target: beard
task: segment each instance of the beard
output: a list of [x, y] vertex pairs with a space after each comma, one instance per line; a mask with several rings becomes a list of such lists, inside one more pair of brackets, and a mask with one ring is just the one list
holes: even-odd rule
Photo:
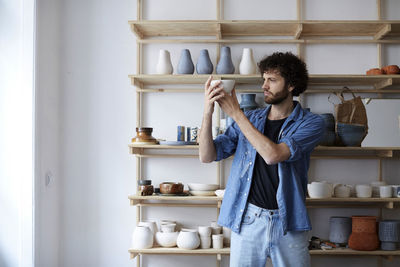
[[270, 91], [269, 93], [273, 95], [270, 96], [265, 96], [264, 99], [265, 103], [270, 104], [279, 104], [281, 103], [288, 98], [290, 93], [288, 89], [288, 86], [285, 86], [283, 90], [274, 94], [272, 94]]

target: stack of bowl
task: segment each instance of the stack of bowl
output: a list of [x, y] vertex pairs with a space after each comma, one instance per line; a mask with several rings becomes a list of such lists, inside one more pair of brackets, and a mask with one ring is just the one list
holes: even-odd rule
[[333, 114], [329, 113], [325, 113], [323, 114], [318, 114], [324, 119], [325, 125], [325, 129], [324, 134], [319, 144], [319, 145], [324, 146], [333, 146], [335, 143], [335, 137], [336, 139], [335, 130], [335, 119]]
[[216, 191], [219, 187], [219, 185], [215, 184], [211, 184], [193, 183], [189, 183], [188, 185], [190, 194], [196, 196], [214, 196], [215, 194], [215, 189]]

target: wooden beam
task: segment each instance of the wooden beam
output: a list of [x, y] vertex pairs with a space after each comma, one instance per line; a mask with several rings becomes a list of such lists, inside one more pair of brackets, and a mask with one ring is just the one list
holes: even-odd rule
[[389, 79], [386, 79], [382, 81], [375, 84], [374, 85], [375, 88], [378, 89], [382, 89], [389, 86], [393, 85], [393, 79], [391, 78], [387, 78]]

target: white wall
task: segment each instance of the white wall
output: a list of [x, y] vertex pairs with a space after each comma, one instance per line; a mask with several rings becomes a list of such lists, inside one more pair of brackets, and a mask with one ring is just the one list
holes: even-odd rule
[[[135, 192], [135, 158], [128, 154], [127, 144], [135, 134], [135, 92], [126, 75], [136, 73], [136, 51], [135, 36], [130, 32], [127, 20], [136, 19], [136, 1], [77, 0], [61, 1], [39, 0], [39, 49], [40, 115], [39, 119], [41, 156], [39, 180], [41, 184], [49, 169], [54, 175], [49, 187], [42, 187], [40, 194], [40, 247], [38, 266], [133, 266], [135, 261], [129, 259], [128, 250], [135, 219], [135, 208], [129, 206], [127, 196]], [[182, 95], [171, 93], [159, 94], [146, 94], [143, 99], [144, 125], [154, 127], [153, 135], [158, 138], [174, 139], [177, 125], [193, 126], [201, 124], [203, 94], [197, 93]], [[311, 73], [361, 73], [377, 64], [375, 45], [313, 45], [303, 49]], [[153, 184], [168, 180], [188, 182], [215, 182], [215, 164], [200, 164], [197, 159], [145, 159], [143, 178], [153, 179]], [[377, 177], [377, 161], [314, 160], [309, 173], [311, 180], [322, 179], [351, 183], [374, 181]], [[376, 19], [375, 0], [329, 1], [305, 0], [303, 15], [305, 19]], [[215, 1], [147, 0], [143, 2], [144, 19], [215, 19]], [[277, 1], [251, 1], [251, 5], [244, 5], [242, 0], [225, 1], [226, 10], [224, 14], [226, 19], [296, 19], [295, 0]], [[191, 210], [180, 208], [145, 208], [144, 217], [159, 219], [174, 219], [189, 227], [208, 223], [216, 218], [216, 209], [202, 208]], [[144, 73], [154, 73], [159, 49], [164, 47], [170, 51], [175, 70], [181, 49], [189, 48], [196, 63], [200, 48], [208, 48], [215, 66], [215, 45], [189, 44], [153, 44], [144, 46]], [[215, 264], [215, 257], [185, 256], [144, 256], [144, 266], [209, 266]], [[328, 220], [331, 215], [377, 214], [378, 210], [337, 209], [333, 210], [310, 210], [314, 228], [312, 234], [324, 238], [328, 236]], [[295, 52], [297, 47], [290, 45], [264, 45], [244, 44], [231, 46], [234, 60], [237, 67], [242, 48], [246, 46], [254, 47], [256, 60], [275, 50], [289, 50]], [[357, 266], [376, 266], [377, 258], [339, 257], [329, 258], [329, 264], [326, 257], [313, 257], [313, 266], [348, 263]], [[315, 95], [307, 97], [306, 104], [316, 112], [333, 112], [333, 106], [327, 102], [327, 95]], [[392, 183], [399, 182], [399, 165], [397, 161], [388, 160], [383, 163], [385, 179]], [[386, 19], [399, 19], [393, 9], [398, 9], [398, 2], [385, 0], [384, 14]], [[398, 47], [393, 46], [388, 53], [386, 60], [392, 64], [400, 62]], [[397, 257], [391, 264], [384, 261], [384, 266], [394, 266], [400, 262]], [[224, 166], [228, 175], [231, 161]], [[223, 256], [223, 265], [227, 266], [228, 258]]]

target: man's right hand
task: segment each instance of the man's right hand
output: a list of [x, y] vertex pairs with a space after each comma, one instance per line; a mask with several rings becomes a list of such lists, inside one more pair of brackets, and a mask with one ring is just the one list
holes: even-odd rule
[[211, 86], [211, 84], [212, 76], [210, 76], [205, 84], [205, 91], [204, 112], [204, 116], [210, 116], [213, 114], [215, 101], [216, 101], [224, 96], [222, 93], [223, 92], [223, 88], [219, 86], [221, 82], [220, 81], [215, 84], [216, 85]]

